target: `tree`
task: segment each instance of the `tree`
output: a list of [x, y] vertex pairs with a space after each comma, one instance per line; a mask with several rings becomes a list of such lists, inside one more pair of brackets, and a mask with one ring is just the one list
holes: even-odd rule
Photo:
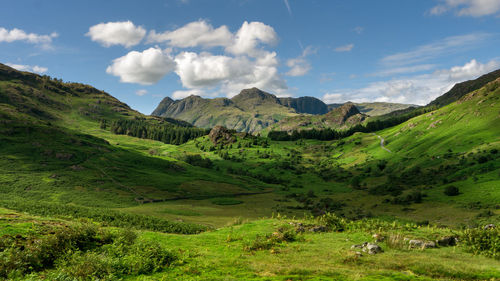
[[447, 186], [444, 191], [444, 194], [448, 196], [456, 196], [460, 194], [459, 189], [458, 187], [451, 185], [449, 186]]

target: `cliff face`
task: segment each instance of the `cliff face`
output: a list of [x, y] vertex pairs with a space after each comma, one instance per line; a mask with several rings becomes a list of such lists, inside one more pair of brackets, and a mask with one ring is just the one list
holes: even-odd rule
[[283, 105], [295, 109], [299, 113], [304, 113], [318, 115], [324, 114], [328, 112], [328, 106], [322, 101], [316, 98], [312, 97], [301, 97], [297, 98], [279, 98], [279, 102]]

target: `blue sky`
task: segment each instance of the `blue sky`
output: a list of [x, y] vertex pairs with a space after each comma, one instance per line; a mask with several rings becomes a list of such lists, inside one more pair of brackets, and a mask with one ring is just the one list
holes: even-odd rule
[[382, 0], [378, 1], [296, 0], [228, 0], [96, 1], [25, 0], [3, 2], [0, 14], [0, 61], [19, 69], [38, 72], [69, 81], [86, 83], [108, 92], [141, 112], [149, 114], [164, 96], [178, 99], [193, 94], [209, 97], [236, 95], [241, 89], [255, 86], [280, 96], [315, 96], [329, 103], [351, 101], [379, 101], [424, 104], [448, 90], [454, 84], [500, 68], [500, 0]]

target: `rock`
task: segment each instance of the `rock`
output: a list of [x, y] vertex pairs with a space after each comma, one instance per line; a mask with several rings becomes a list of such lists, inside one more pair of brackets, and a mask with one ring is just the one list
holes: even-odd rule
[[455, 246], [457, 243], [457, 238], [453, 236], [446, 236], [441, 238], [437, 240], [436, 239], [436, 244], [443, 247], [451, 246]]
[[421, 248], [423, 246], [424, 242], [421, 240], [409, 240], [409, 246], [412, 248]]
[[493, 224], [487, 224], [489, 225], [484, 226], [484, 230], [487, 230], [496, 228], [497, 227]]
[[422, 248], [420, 249], [434, 248], [436, 247], [436, 243], [432, 241], [413, 240], [410, 240], [409, 243], [410, 248]]
[[371, 255], [383, 252], [382, 248], [379, 245], [371, 243], [367, 243], [363, 248], [363, 252], [366, 252]]
[[234, 143], [236, 140], [231, 131], [224, 127], [220, 126], [216, 126], [209, 132], [209, 137], [213, 144], [216, 145], [221, 144], [225, 144], [223, 145]]
[[436, 243], [432, 241], [428, 241], [423, 244], [423, 249], [432, 248], [436, 248]]

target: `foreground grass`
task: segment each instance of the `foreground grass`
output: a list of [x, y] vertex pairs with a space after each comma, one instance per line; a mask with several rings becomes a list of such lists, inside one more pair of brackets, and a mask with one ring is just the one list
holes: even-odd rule
[[[458, 235], [461, 231], [445, 228], [439, 228], [431, 226], [419, 227], [413, 224], [391, 223], [374, 220], [366, 220], [348, 224], [344, 232], [307, 232], [292, 235], [290, 239], [278, 240], [268, 244], [262, 237], [274, 237], [284, 229], [295, 230], [291, 225], [300, 222], [306, 225], [319, 223], [311, 219], [294, 220], [274, 218], [264, 219], [246, 223], [237, 222], [233, 225], [195, 235], [168, 234], [148, 231], [138, 231], [137, 245], [158, 245], [176, 257], [167, 265], [158, 267], [148, 273], [139, 271], [127, 271], [122, 268], [122, 263], [110, 263], [110, 254], [129, 253], [126, 246], [110, 241], [105, 243], [114, 243], [101, 249], [95, 248], [60, 256], [61, 261], [42, 271], [23, 276], [19, 275], [11, 276], [13, 280], [38, 280], [42, 278], [50, 280], [95, 280], [92, 274], [101, 274], [101, 280], [300, 280], [497, 280], [500, 276], [500, 261], [466, 252], [463, 245], [430, 249], [410, 249], [405, 245], [397, 245], [387, 240], [378, 243], [385, 252], [374, 255], [363, 254], [359, 256], [351, 249], [352, 245], [368, 241], [373, 242], [372, 234], [378, 233], [386, 237], [395, 236], [416, 239], [430, 240], [449, 235]], [[36, 217], [0, 208], [1, 234], [23, 237], [35, 234], [43, 238], [49, 230], [74, 225], [73, 221]], [[124, 233], [118, 228], [106, 228], [97, 231], [101, 233]], [[117, 272], [108, 276], [102, 274], [108, 272]], [[77, 271], [80, 276], [72, 277]], [[7, 231], [5, 225], [11, 225]], [[143, 257], [138, 252], [136, 257]]]

